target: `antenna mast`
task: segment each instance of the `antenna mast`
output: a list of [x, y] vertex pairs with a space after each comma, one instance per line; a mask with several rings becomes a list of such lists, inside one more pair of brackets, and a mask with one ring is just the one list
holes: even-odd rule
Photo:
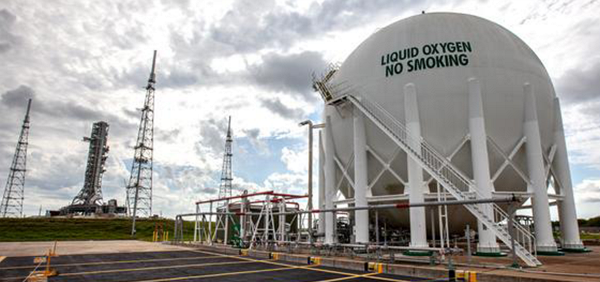
[[144, 106], [141, 111], [142, 112], [135, 149], [130, 178], [127, 187], [127, 197], [128, 213], [133, 217], [132, 232], [133, 237], [135, 234], [135, 221], [137, 216], [151, 217], [152, 213], [152, 182], [153, 160], [154, 104], [155, 67], [157, 50], [154, 51], [151, 71], [146, 88], [147, 92], [145, 98]]
[[29, 117], [32, 99], [29, 99], [25, 116], [17, 145], [10, 169], [3, 195], [2, 201], [0, 204], [0, 217], [23, 217], [24, 190], [26, 169], [26, 163], [28, 139], [30, 126]]
[[219, 198], [228, 197], [232, 197], [232, 155], [233, 157], [232, 150], [232, 142], [233, 142], [231, 130], [231, 116], [229, 116], [228, 125], [223, 162], [221, 180], [219, 191]]

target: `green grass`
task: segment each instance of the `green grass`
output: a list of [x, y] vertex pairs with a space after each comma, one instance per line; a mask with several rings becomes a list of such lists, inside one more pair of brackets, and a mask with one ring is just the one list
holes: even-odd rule
[[[88, 219], [74, 218], [70, 219], [62, 218], [26, 218], [20, 219], [4, 218], [0, 218], [0, 241], [8, 242], [21, 241], [51, 241], [56, 240], [60, 241], [71, 240], [114, 240], [133, 239], [130, 235], [131, 231], [131, 219], [116, 218], [114, 219]], [[162, 223], [164, 230], [169, 232], [169, 239], [173, 238], [174, 224], [174, 220], [166, 219], [138, 219], [136, 222], [136, 229], [137, 233], [135, 239], [147, 241], [152, 241], [152, 236], [156, 225]], [[194, 222], [187, 221], [184, 224], [184, 240], [192, 240]]]
[[582, 240], [600, 240], [600, 234], [596, 233], [582, 233], [580, 236]]

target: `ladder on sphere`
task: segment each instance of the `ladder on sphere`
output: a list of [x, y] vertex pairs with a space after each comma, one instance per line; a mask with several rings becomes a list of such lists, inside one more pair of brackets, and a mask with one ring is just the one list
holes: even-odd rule
[[[344, 87], [343, 84], [333, 86], [327, 85], [328, 79], [320, 81], [315, 81], [315, 87], [330, 105], [339, 105], [349, 101], [392, 140], [411, 158], [415, 161], [453, 196], [457, 200], [471, 200], [484, 198], [478, 191], [472, 180], [465, 176], [448, 160], [439, 153], [422, 138], [416, 138], [410, 135], [404, 124], [399, 121], [380, 105], [365, 98], [350, 87]], [[505, 244], [511, 249], [511, 239], [507, 223], [512, 219], [514, 229], [515, 253], [529, 266], [535, 267], [542, 264], [534, 255], [535, 249], [535, 238], [526, 228], [513, 219], [509, 218], [508, 214], [497, 205], [492, 203], [478, 204], [464, 205], [467, 209]]]

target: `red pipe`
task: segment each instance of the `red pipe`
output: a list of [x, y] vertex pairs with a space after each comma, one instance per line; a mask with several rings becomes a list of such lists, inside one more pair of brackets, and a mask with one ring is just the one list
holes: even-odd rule
[[233, 199], [244, 198], [255, 196], [264, 195], [273, 195], [274, 193], [274, 191], [266, 191], [264, 192], [259, 192], [251, 194], [234, 196], [230, 197], [220, 198], [216, 199], [212, 199], [203, 201], [197, 201], [196, 204], [201, 204], [215, 202], [224, 201]]
[[259, 192], [251, 194], [228, 197], [223, 198], [213, 199], [202, 201], [197, 201], [196, 204], [202, 204], [207, 203], [224, 201], [234, 199], [246, 198], [255, 196], [264, 195], [270, 195], [278, 197], [283, 197], [286, 199], [292, 199], [305, 198], [309, 196], [307, 195], [298, 195], [279, 193], [274, 193], [274, 191], [267, 191], [263, 192]]

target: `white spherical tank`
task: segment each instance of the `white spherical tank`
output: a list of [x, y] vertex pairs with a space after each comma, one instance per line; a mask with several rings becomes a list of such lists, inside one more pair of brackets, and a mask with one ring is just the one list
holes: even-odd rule
[[[524, 85], [528, 83], [532, 87], [537, 110], [542, 151], [547, 153], [554, 142], [555, 111], [554, 106], [555, 91], [547, 72], [542, 63], [532, 50], [520, 39], [508, 30], [492, 22], [475, 16], [451, 13], [427, 13], [401, 20], [381, 29], [369, 37], [347, 58], [329, 81], [329, 85], [342, 85], [353, 89], [363, 97], [382, 106], [400, 122], [405, 123], [404, 87], [411, 82], [416, 90], [418, 114], [420, 119], [421, 136], [439, 152], [446, 157], [469, 178], [474, 179], [471, 151], [469, 125], [469, 79], [477, 79], [481, 88], [481, 94], [488, 144], [489, 167], [493, 190], [497, 193], [514, 191], [526, 192], [528, 186], [520, 175], [528, 175], [525, 150], [521, 143], [524, 137], [525, 105]], [[366, 140], [369, 151], [367, 159], [368, 180], [371, 198], [389, 195], [406, 195], [407, 167], [406, 155], [372, 121], [366, 120]], [[335, 154], [342, 166], [346, 166], [348, 177], [353, 178], [353, 126], [352, 107], [337, 107], [327, 106], [323, 115], [330, 118]], [[466, 223], [476, 220], [462, 208], [454, 208], [450, 213], [451, 230], [463, 230]], [[339, 166], [335, 175], [336, 183], [341, 182], [340, 191], [348, 198], [354, 198], [353, 191]], [[391, 224], [407, 227], [408, 216], [406, 212], [390, 212]], [[436, 188], [431, 181], [424, 186], [424, 192], [432, 195]], [[514, 166], [502, 167], [506, 160], [504, 156], [510, 156]], [[391, 170], [382, 172], [385, 166], [382, 162], [390, 162]], [[430, 179], [424, 172], [424, 182]]]

